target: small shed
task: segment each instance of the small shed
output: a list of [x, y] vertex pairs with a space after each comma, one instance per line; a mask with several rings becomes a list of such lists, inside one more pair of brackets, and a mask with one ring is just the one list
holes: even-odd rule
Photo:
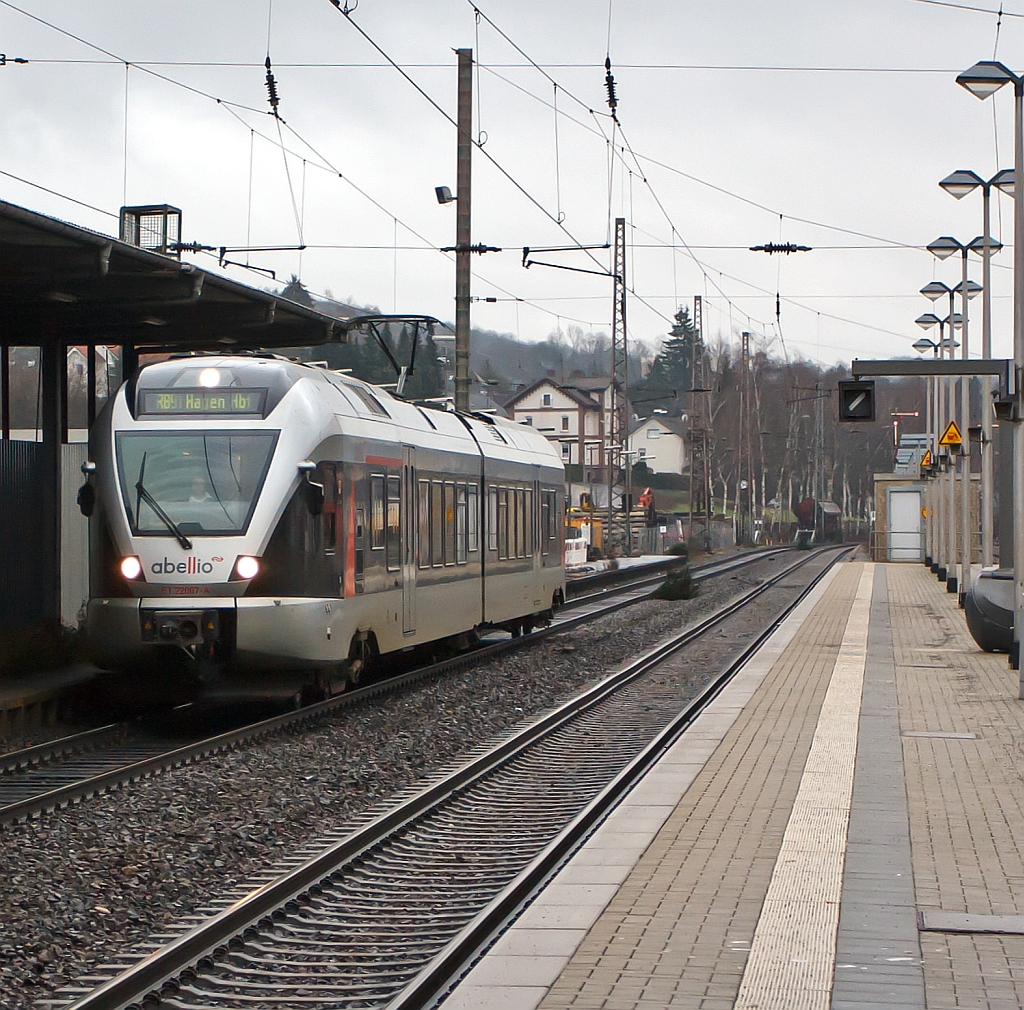
[[870, 554], [873, 561], [905, 561], [922, 562], [924, 558], [923, 518], [925, 481], [913, 474], [905, 472], [895, 473], [888, 472], [874, 474], [874, 494], [875, 508], [870, 537]]

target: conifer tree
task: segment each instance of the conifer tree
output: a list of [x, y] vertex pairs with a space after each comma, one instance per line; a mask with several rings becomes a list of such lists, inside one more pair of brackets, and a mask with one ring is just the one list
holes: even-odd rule
[[694, 355], [699, 360], [704, 351], [699, 336], [690, 318], [688, 307], [682, 306], [675, 314], [675, 321], [659, 355], [655, 358], [647, 379], [647, 387], [653, 392], [665, 391], [667, 397], [673, 389], [677, 400], [682, 398], [682, 394], [693, 387], [693, 371]]

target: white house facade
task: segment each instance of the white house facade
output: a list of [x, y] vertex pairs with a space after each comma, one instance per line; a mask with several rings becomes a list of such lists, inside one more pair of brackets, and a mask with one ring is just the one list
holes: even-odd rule
[[636, 452], [636, 461], [644, 460], [653, 473], [682, 473], [690, 463], [687, 445], [688, 422], [686, 417], [672, 418], [656, 415], [635, 422], [630, 437], [630, 448]]
[[551, 378], [544, 378], [523, 389], [505, 403], [505, 412], [516, 422], [531, 426], [550, 440], [559, 444], [561, 457], [565, 465], [583, 465], [585, 481], [604, 479], [599, 472], [604, 466], [604, 438], [610, 422], [609, 379], [582, 378], [562, 385]]

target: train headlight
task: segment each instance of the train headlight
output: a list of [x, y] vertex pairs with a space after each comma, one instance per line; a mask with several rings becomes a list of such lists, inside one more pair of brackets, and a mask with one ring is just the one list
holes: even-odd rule
[[250, 556], [239, 556], [236, 562], [234, 571], [237, 578], [243, 580], [250, 580], [256, 577], [260, 567], [257, 559]]
[[132, 581], [137, 580], [141, 574], [142, 568], [139, 558], [135, 556], [128, 556], [122, 559], [120, 566], [121, 572], [125, 579]]

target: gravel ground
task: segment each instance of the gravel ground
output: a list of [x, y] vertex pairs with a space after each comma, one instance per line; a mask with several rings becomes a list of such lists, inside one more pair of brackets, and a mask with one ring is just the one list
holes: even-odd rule
[[4, 860], [0, 878], [0, 1007], [24, 1008], [197, 909], [301, 845], [317, 839], [523, 721], [558, 704], [621, 663], [702, 616], [779, 569], [782, 562], [766, 560], [704, 585], [698, 599], [680, 602], [644, 601], [593, 623], [483, 665], [338, 714], [321, 723], [145, 781], [29, 823], [3, 828]]

